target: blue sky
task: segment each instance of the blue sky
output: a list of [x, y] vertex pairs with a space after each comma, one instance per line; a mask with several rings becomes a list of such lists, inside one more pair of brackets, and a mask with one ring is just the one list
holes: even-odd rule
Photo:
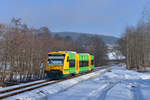
[[0, 23], [8, 24], [13, 17], [22, 18], [23, 22], [27, 24], [32, 27], [38, 28], [44, 26], [45, 26], [49, 27], [51, 31], [64, 31], [81, 32], [99, 34], [118, 36], [120, 36], [124, 31], [126, 26], [131, 25], [136, 25], [141, 16], [142, 10], [149, 0], [0, 0]]

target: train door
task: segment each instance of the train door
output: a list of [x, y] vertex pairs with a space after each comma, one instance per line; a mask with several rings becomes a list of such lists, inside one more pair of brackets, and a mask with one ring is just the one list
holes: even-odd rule
[[79, 55], [77, 53], [75, 56], [75, 71], [77, 75], [79, 72]]
[[91, 71], [91, 55], [89, 55], [89, 71]]
[[69, 74], [69, 56], [67, 52], [66, 54], [64, 64], [63, 68], [62, 66], [63, 70], [63, 74]]

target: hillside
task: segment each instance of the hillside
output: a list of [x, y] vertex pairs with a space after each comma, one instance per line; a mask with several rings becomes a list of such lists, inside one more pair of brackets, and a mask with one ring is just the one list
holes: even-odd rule
[[[58, 34], [62, 37], [69, 36], [73, 38], [75, 40], [77, 40], [80, 35], [83, 34], [91, 36], [95, 34], [84, 33], [72, 32], [52, 32], [53, 37], [55, 34]], [[115, 44], [119, 38], [112, 36], [99, 35], [104, 41], [106, 44]]]

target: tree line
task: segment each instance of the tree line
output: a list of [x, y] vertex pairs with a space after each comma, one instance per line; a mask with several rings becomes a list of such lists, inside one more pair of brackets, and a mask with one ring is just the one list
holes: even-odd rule
[[55, 36], [52, 36], [52, 32], [46, 27], [42, 27], [38, 29], [34, 28], [30, 28], [25, 24], [22, 23], [21, 19], [19, 19], [13, 18], [10, 24], [6, 25], [0, 25], [0, 82], [22, 82], [32, 80], [42, 79], [46, 77], [44, 72], [46, 64], [46, 58], [48, 51], [56, 51], [65, 50], [90, 53], [95, 56], [95, 62], [96, 66], [98, 66], [103, 65], [107, 63], [106, 60], [107, 59], [106, 52], [107, 54], [106, 46], [102, 39], [99, 36], [95, 35], [90, 37], [87, 35], [81, 35], [78, 40], [74, 40], [69, 36], [64, 37], [60, 37], [57, 33]]
[[122, 53], [126, 58], [126, 64], [128, 69], [137, 69], [139, 71], [146, 71], [145, 67], [146, 67], [150, 66], [150, 22], [149, 18], [150, 13], [145, 10], [144, 9], [143, 14], [142, 18], [141, 18], [136, 26], [130, 26], [126, 27], [126, 29], [123, 36], [121, 38], [118, 42], [120, 50]]

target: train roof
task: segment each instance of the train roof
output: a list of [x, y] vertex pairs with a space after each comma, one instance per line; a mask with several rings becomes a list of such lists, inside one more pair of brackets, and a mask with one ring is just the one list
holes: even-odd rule
[[60, 51], [58, 52], [62, 52], [73, 53], [78, 53], [74, 51]]
[[[69, 51], [65, 50], [67, 51], [59, 51], [55, 52], [55, 53], [59, 52], [57, 53], [61, 52], [70, 53], [74, 53], [74, 54], [78, 52], [73, 51]], [[77, 53], [80, 55], [89, 55], [94, 56], [88, 53]], [[49, 52], [51, 52], [50, 50]]]
[[72, 51], [54, 51], [48, 50], [48, 52], [65, 52], [72, 53], [76, 53], [78, 52]]
[[91, 55], [88, 53], [77, 53], [80, 55]]

